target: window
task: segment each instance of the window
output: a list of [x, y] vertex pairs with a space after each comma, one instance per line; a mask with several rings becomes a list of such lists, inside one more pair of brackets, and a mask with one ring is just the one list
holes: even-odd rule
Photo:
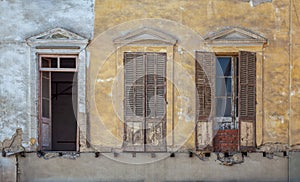
[[65, 151], [75, 151], [77, 147], [77, 131], [78, 133], [76, 116], [77, 110], [77, 81], [75, 73], [77, 69], [77, 56], [73, 55], [40, 55], [39, 58], [40, 84], [40, 96], [39, 101], [40, 109], [39, 116], [40, 130], [39, 139], [42, 150]]
[[[197, 148], [199, 148], [201, 141], [201, 136], [205, 134], [198, 128], [204, 125], [208, 126], [212, 122], [214, 135], [213, 142], [213, 151], [226, 151], [249, 150], [255, 146], [254, 138], [255, 118], [256, 75], [256, 57], [255, 53], [241, 51], [235, 55], [229, 56], [217, 56], [213, 53], [203, 52], [196, 52], [196, 85], [198, 96], [196, 104], [197, 108], [198, 116], [196, 127], [196, 136]], [[246, 138], [242, 136], [246, 135], [250, 135], [249, 134], [253, 136]]]
[[219, 129], [237, 129], [238, 127], [237, 116], [238, 118], [238, 60], [238, 56], [217, 56], [215, 62], [216, 67], [215, 94], [215, 105], [216, 127]]
[[165, 133], [166, 129], [166, 80], [165, 76], [166, 72], [166, 53], [149, 53], [151, 52], [142, 53], [138, 52], [134, 53], [125, 52], [124, 57], [124, 81], [125, 98], [124, 109], [125, 124], [124, 131], [124, 151], [165, 151], [166, 149]]

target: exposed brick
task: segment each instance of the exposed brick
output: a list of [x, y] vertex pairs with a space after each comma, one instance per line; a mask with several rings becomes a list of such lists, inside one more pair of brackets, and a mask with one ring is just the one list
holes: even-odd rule
[[237, 151], [238, 149], [238, 130], [218, 130], [218, 131], [215, 136], [213, 141], [214, 145], [214, 151], [219, 152], [228, 152]]

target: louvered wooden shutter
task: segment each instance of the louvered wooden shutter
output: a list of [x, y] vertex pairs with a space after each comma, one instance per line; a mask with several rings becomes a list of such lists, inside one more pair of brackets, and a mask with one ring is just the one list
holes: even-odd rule
[[239, 118], [240, 140], [240, 151], [246, 151], [253, 150], [255, 147], [255, 132], [256, 110], [256, 54], [251, 52], [240, 51], [239, 54], [239, 92], [238, 96], [239, 100]]
[[198, 116], [196, 123], [196, 148], [201, 150], [206, 149], [211, 149], [212, 145], [212, 129], [213, 117], [209, 117], [214, 115], [214, 102], [213, 104], [214, 99], [215, 87], [214, 89], [215, 81], [215, 57], [214, 53], [206, 52], [196, 52], [195, 74], [195, 79], [197, 92], [196, 105], [196, 111]]
[[165, 151], [166, 149], [165, 133], [166, 127], [166, 112], [165, 114], [166, 108], [165, 100], [166, 90], [166, 80], [165, 76], [166, 70], [166, 53], [146, 53], [146, 69], [147, 71], [146, 88], [147, 86], [146, 93], [147, 98], [146, 103], [146, 134], [146, 151]]
[[124, 150], [129, 151], [143, 151], [144, 149], [144, 102], [145, 97], [144, 86], [144, 74], [145, 70], [144, 61], [144, 55], [141, 53], [125, 53], [124, 60], [124, 78], [125, 86], [124, 91], [125, 89], [124, 110], [125, 112], [124, 117], [125, 121], [124, 132]]
[[124, 74], [125, 88], [125, 101], [124, 105], [125, 119], [124, 142], [124, 151], [165, 151], [166, 149], [165, 133], [166, 127], [166, 113], [165, 115], [166, 107], [165, 103], [166, 87], [166, 81], [165, 77], [166, 67], [166, 53], [125, 53], [124, 62], [124, 66], [125, 70]]

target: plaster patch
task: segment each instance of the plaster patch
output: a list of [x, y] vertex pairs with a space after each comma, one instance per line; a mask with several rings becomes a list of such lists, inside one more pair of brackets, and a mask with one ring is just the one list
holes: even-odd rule
[[11, 139], [5, 139], [0, 146], [2, 147], [2, 154], [3, 156], [7, 156], [11, 155], [25, 151], [24, 147], [22, 145], [22, 135], [23, 133], [21, 128], [19, 128], [15, 131], [17, 132], [13, 135]]

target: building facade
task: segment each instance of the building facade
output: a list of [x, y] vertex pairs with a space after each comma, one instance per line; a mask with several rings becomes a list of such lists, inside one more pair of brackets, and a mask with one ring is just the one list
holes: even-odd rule
[[298, 179], [297, 166], [299, 159], [300, 126], [298, 122], [299, 116], [299, 65], [297, 60], [299, 39], [298, 3], [292, 0], [251, 0], [157, 1], [142, 2], [138, 1], [83, 0], [77, 1], [7, 1], [0, 2], [1, 13], [0, 76], [1, 121], [0, 146], [2, 153], [0, 169], [0, 181], [250, 181], [293, 181]]

